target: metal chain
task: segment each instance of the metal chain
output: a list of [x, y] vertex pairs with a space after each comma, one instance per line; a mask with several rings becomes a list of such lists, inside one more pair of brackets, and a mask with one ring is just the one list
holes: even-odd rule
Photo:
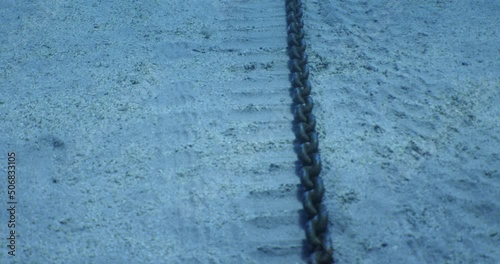
[[314, 103], [310, 95], [311, 91], [311, 84], [309, 80], [309, 70], [307, 63], [306, 44], [304, 40], [304, 36], [303, 9], [301, 0], [286, 0], [286, 4], [288, 44], [288, 53], [290, 58], [289, 65], [291, 73], [291, 79], [293, 98], [295, 104], [296, 136], [299, 143], [298, 157], [302, 166], [300, 174], [301, 182], [305, 190], [303, 198], [303, 208], [307, 215], [307, 221], [305, 229], [307, 240], [311, 248], [312, 253], [310, 259], [311, 263], [317, 263], [324, 264], [333, 262], [333, 249], [329, 235], [328, 228], [328, 214], [325, 206], [321, 203], [325, 190], [322, 179], [319, 175], [321, 171], [321, 160], [318, 151], [318, 135], [315, 130], [316, 120], [312, 112]]

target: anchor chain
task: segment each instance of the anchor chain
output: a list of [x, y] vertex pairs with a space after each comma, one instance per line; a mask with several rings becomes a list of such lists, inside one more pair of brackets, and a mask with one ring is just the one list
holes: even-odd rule
[[312, 97], [310, 95], [312, 87], [309, 78], [309, 70], [307, 63], [306, 44], [304, 40], [304, 36], [303, 9], [301, 0], [286, 0], [286, 15], [287, 23], [289, 66], [291, 74], [291, 80], [293, 99], [295, 104], [294, 112], [296, 124], [295, 131], [298, 142], [299, 140], [298, 157], [301, 162], [300, 180], [305, 190], [303, 197], [303, 208], [307, 215], [307, 221], [305, 229], [307, 240], [311, 248], [312, 253], [310, 259], [311, 263], [315, 263], [324, 264], [333, 262], [333, 249], [329, 235], [328, 228], [328, 213], [322, 201], [325, 190], [323, 182], [319, 175], [321, 171], [321, 162], [320, 155], [318, 151], [318, 135], [315, 130], [316, 122], [316, 118], [312, 112], [314, 104]]

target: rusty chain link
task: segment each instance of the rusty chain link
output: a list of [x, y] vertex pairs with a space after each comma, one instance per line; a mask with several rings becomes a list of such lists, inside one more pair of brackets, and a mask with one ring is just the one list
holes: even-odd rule
[[296, 136], [299, 143], [298, 157], [301, 162], [300, 180], [305, 190], [303, 198], [303, 208], [307, 215], [307, 221], [305, 229], [307, 240], [311, 248], [312, 253], [310, 259], [311, 263], [315, 263], [324, 264], [333, 262], [333, 249], [329, 235], [328, 228], [328, 213], [325, 206], [321, 204], [325, 190], [322, 179], [319, 175], [321, 171], [321, 160], [318, 151], [318, 135], [315, 130], [316, 120], [312, 112], [314, 102], [310, 95], [311, 91], [311, 84], [309, 80], [309, 70], [307, 63], [306, 44], [304, 40], [304, 36], [303, 9], [301, 0], [286, 0], [286, 12], [288, 41], [289, 66], [291, 73], [291, 79], [293, 98], [295, 104]]

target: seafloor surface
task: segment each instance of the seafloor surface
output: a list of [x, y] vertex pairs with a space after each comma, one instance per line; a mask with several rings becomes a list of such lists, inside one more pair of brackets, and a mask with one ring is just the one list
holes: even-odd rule
[[[16, 257], [9, 256], [5, 246], [0, 251], [0, 263], [305, 263], [302, 250], [305, 234], [299, 224], [301, 206], [293, 147], [292, 117], [287, 64], [284, 1], [243, 0], [185, 1], [69, 1], [43, 0], [26, 1], [0, 0], [0, 128], [1, 172], [6, 175], [7, 151], [17, 153]], [[364, 1], [304, 0], [305, 20], [323, 167], [326, 197], [337, 263], [500, 263], [500, 36], [500, 1], [491, 0], [467, 1]], [[1, 207], [0, 237], [8, 237], [7, 180], [0, 180]]]

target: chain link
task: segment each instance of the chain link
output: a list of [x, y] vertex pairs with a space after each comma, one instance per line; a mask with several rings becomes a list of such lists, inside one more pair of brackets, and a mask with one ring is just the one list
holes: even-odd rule
[[328, 231], [328, 213], [325, 206], [321, 204], [325, 190], [323, 182], [319, 175], [321, 171], [321, 160], [318, 151], [318, 136], [315, 130], [316, 120], [312, 112], [315, 103], [310, 95], [312, 87], [309, 78], [309, 69], [307, 65], [308, 57], [306, 53], [306, 44], [304, 40], [304, 36], [303, 9], [301, 0], [286, 0], [288, 54], [290, 58], [289, 62], [289, 66], [291, 73], [291, 81], [293, 98], [295, 105], [294, 113], [296, 122], [296, 137], [300, 144], [297, 154], [302, 166], [300, 174], [300, 180], [305, 190], [303, 198], [303, 208], [307, 215], [307, 221], [305, 230], [307, 240], [312, 250], [312, 254], [310, 259], [311, 263], [316, 263], [320, 264], [333, 263], [333, 249]]

